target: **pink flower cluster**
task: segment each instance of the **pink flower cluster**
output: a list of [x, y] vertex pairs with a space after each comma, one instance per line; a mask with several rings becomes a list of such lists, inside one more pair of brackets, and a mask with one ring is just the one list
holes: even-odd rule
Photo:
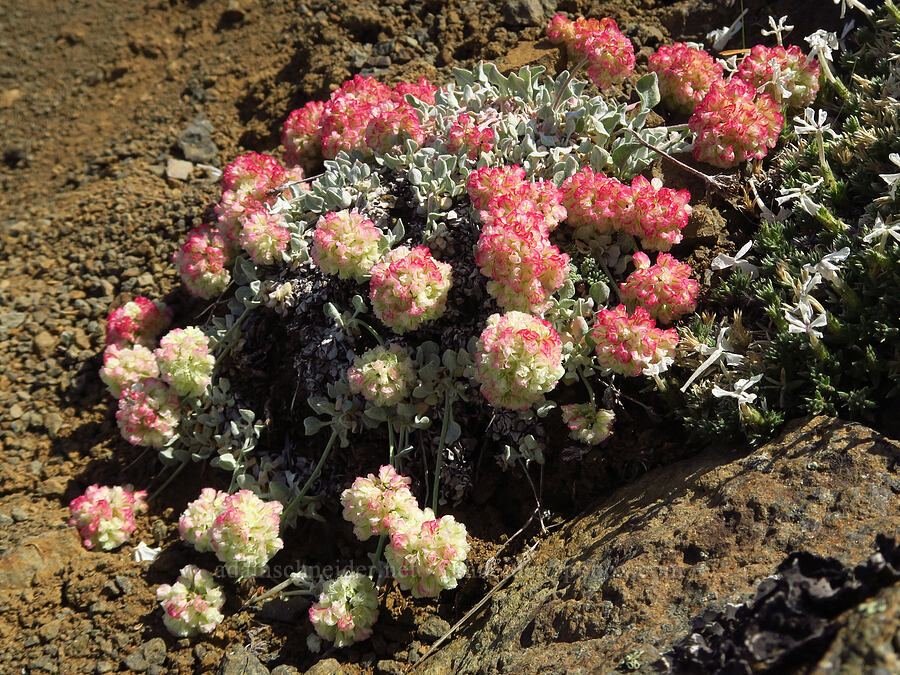
[[371, 473], [366, 477], [357, 477], [351, 486], [342, 493], [343, 518], [352, 523], [355, 536], [361, 541], [365, 541], [374, 535], [388, 534], [400, 526], [400, 521], [416, 520], [419, 507], [409, 488], [412, 480], [397, 473], [392, 465], [380, 466], [378, 477]]
[[546, 32], [549, 39], [556, 44], [565, 44], [571, 58], [578, 57], [588, 60], [588, 77], [600, 89], [607, 88], [624, 80], [634, 70], [635, 58], [633, 45], [619, 29], [615, 21], [607, 17], [599, 20], [580, 18], [572, 21], [558, 14], [552, 18], [547, 27]]
[[183, 539], [193, 544], [198, 551], [213, 550], [226, 567], [229, 573], [243, 577], [251, 577], [261, 573], [272, 556], [284, 546], [279, 536], [280, 517], [283, 507], [278, 501], [265, 502], [249, 490], [242, 490], [230, 495], [206, 487], [198, 499], [189, 504], [179, 521], [179, 531]]
[[407, 95], [432, 104], [437, 88], [424, 77], [413, 83], [400, 83], [392, 89], [371, 77], [356, 75], [333, 92], [327, 102], [311, 102], [290, 114], [282, 129], [282, 140], [285, 147], [284, 159], [287, 164], [300, 164], [311, 169], [321, 158], [332, 159], [341, 151], [357, 150], [366, 154], [389, 151], [409, 138], [421, 145], [425, 136], [416, 112], [406, 101]]
[[344, 647], [369, 638], [372, 633], [372, 628], [378, 617], [378, 604], [377, 589], [368, 577], [358, 572], [347, 572], [325, 584], [317, 602], [310, 607], [308, 614], [315, 631], [319, 637], [333, 642], [335, 647]]
[[88, 549], [98, 547], [103, 550], [112, 550], [123, 544], [135, 530], [134, 516], [146, 511], [146, 491], [131, 492], [131, 486], [99, 486], [95, 484], [88, 487], [84, 494], [72, 500], [69, 506], [71, 516], [69, 523], [78, 529], [84, 545]]
[[156, 596], [164, 611], [164, 624], [171, 634], [177, 637], [189, 637], [204, 633], [211, 633], [224, 618], [221, 609], [224, 604], [225, 596], [220, 586], [215, 583], [213, 574], [190, 564], [181, 569], [178, 579], [174, 585], [163, 584], [156, 589]]
[[329, 213], [320, 218], [313, 234], [313, 247], [311, 253], [313, 260], [325, 273], [336, 274], [341, 278], [351, 278], [362, 282], [382, 256], [383, 235], [373, 222], [355, 210], [343, 210]]
[[162, 302], [154, 302], [143, 296], [139, 296], [114, 310], [109, 314], [106, 320], [106, 345], [114, 344], [124, 346], [139, 344], [146, 346], [152, 346], [159, 334], [168, 327], [172, 319], [172, 310]]
[[110, 392], [114, 397], [118, 398], [124, 389], [146, 378], [159, 378], [159, 369], [156, 358], [151, 350], [140, 344], [129, 346], [111, 344], [106, 347], [103, 356], [103, 365], [100, 371], [101, 380], [106, 384]]
[[493, 129], [476, 125], [471, 115], [464, 113], [459, 115], [448, 131], [447, 149], [451, 152], [457, 152], [461, 150], [465, 150], [469, 159], [476, 160], [482, 152], [489, 152], [493, 147], [495, 136]]
[[699, 290], [699, 283], [690, 277], [692, 271], [690, 266], [679, 261], [669, 254], [665, 253], [658, 254], [656, 264], [651, 266], [649, 257], [640, 251], [633, 256], [636, 268], [620, 286], [620, 298], [630, 307], [637, 305], [644, 307], [652, 318], [663, 324], [667, 324], [683, 315], [694, 311]]
[[250, 256], [254, 262], [260, 265], [270, 265], [280, 258], [280, 254], [286, 249], [290, 238], [285, 219], [283, 215], [269, 212], [265, 207], [250, 209], [241, 219], [241, 229], [239, 239], [240, 245]]
[[376, 316], [390, 328], [399, 334], [414, 330], [424, 323], [438, 318], [445, 312], [447, 296], [452, 284], [452, 270], [449, 264], [435, 260], [426, 246], [418, 246], [412, 249], [403, 245], [387, 253], [383, 261], [371, 267], [370, 298]]
[[162, 378], [181, 396], [202, 396], [211, 382], [211, 376], [216, 360], [210, 352], [208, 336], [198, 327], [189, 326], [183, 329], [174, 329], [166, 334], [160, 341], [160, 346], [156, 349], [155, 354]]
[[178, 251], [173, 254], [173, 262], [187, 291], [192, 295], [206, 299], [211, 299], [222, 293], [230, 282], [231, 276], [227, 267], [234, 255], [233, 248], [217, 228], [205, 224], [194, 228], [189, 232], [187, 240]]
[[594, 340], [597, 359], [602, 367], [627, 376], [636, 376], [644, 372], [648, 374], [657, 374], [666, 370], [673, 360], [674, 351], [679, 339], [675, 329], [664, 330], [657, 328], [655, 322], [644, 307], [637, 307], [630, 316], [625, 306], [620, 304], [612, 310], [602, 309], [597, 314], [589, 336]]
[[483, 167], [471, 172], [467, 181], [467, 191], [474, 206], [478, 209], [481, 221], [486, 225], [491, 224], [498, 217], [510, 220], [525, 218], [529, 220], [531, 226], [537, 228], [545, 235], [556, 228], [560, 222], [566, 219], [567, 213], [562, 203], [562, 192], [550, 181], [542, 181], [530, 182], [526, 180], [524, 169], [517, 165], [498, 167]]
[[755, 88], [737, 77], [725, 82], [717, 82], [712, 85], [709, 92], [696, 108], [688, 123], [695, 136], [693, 154], [695, 159], [722, 168], [734, 166], [751, 158], [763, 158], [776, 143], [783, 126], [783, 117], [775, 100], [767, 94], [757, 94]]
[[123, 438], [131, 444], [160, 448], [175, 436], [180, 418], [179, 400], [174, 390], [164, 381], [154, 378], [146, 378], [123, 390], [119, 398], [116, 419]]
[[697, 105], [705, 96], [713, 83], [722, 79], [723, 67], [705, 50], [689, 46], [681, 42], [670, 45], [663, 45], [649, 57], [649, 70], [657, 73], [660, 92], [663, 104], [674, 111], [686, 114], [692, 113]]
[[393, 342], [389, 347], [379, 346], [367, 351], [355, 359], [353, 365], [346, 371], [351, 393], [360, 393], [369, 401], [378, 406], [392, 406], [404, 400], [412, 390], [416, 382], [415, 372], [412, 360], [405, 349]]
[[687, 224], [691, 211], [689, 203], [690, 193], [686, 190], [675, 190], [663, 187], [658, 178], [651, 181], [640, 175], [634, 178], [629, 186], [586, 167], [564, 181], [562, 188], [562, 202], [568, 213], [568, 222], [574, 226], [592, 226], [600, 232], [622, 231], [633, 236], [640, 238], [642, 247], [653, 250], [667, 250], [682, 240], [681, 231]]
[[776, 101], [792, 108], [802, 108], [812, 103], [818, 91], [820, 68], [817, 60], [805, 54], [796, 45], [786, 48], [779, 46], [769, 47], [757, 44], [740, 63], [735, 76], [746, 82], [759, 91], [763, 91]]
[[527, 182], [524, 168], [516, 165], [497, 167], [482, 167], [471, 172], [468, 177], [466, 185], [468, 194], [475, 209], [480, 210], [486, 209], [491, 200], [500, 195], [513, 193], [525, 183]]
[[282, 183], [284, 179], [284, 169], [275, 158], [255, 152], [250, 152], [238, 156], [234, 161], [225, 167], [222, 179], [222, 186], [223, 192], [233, 192], [238, 195], [246, 196], [255, 201], [262, 202], [266, 200], [268, 192]]
[[553, 389], [564, 372], [562, 364], [562, 345], [559, 335], [548, 321], [526, 313], [512, 311], [502, 315], [494, 314], [488, 318], [486, 327], [479, 338], [475, 355], [475, 378], [481, 385], [481, 392], [492, 406], [517, 410], [526, 410], [545, 393]]
[[570, 437], [577, 441], [590, 445], [598, 445], [610, 435], [615, 416], [612, 410], [599, 409], [590, 403], [561, 405], [562, 420], [570, 430]]

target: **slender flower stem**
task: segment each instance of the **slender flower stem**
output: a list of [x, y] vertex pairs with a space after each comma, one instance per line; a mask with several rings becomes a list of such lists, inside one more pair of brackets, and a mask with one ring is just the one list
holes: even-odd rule
[[153, 501], [163, 492], [188, 464], [188, 460], [186, 458], [172, 473], [160, 487], [149, 497], [148, 501]]
[[433, 487], [432, 504], [432, 509], [436, 518], [440, 488], [440, 477], [443, 460], [443, 455], [449, 423], [452, 418], [452, 406], [455, 395], [450, 389], [445, 396], [445, 403], [438, 449]]
[[283, 519], [295, 508], [306, 494], [316, 479], [317, 479], [338, 435], [338, 430], [333, 427], [332, 432], [321, 457], [310, 476], [298, 494], [285, 509], [281, 519]]
[[370, 570], [370, 578], [375, 582], [377, 575], [378, 565], [383, 554], [386, 542], [387, 536], [386, 534], [381, 534], [379, 538], [375, 555], [372, 566]]
[[820, 129], [816, 129], [816, 137], [817, 147], [820, 165], [822, 168], [824, 177], [828, 185], [833, 188], [836, 184], [835, 178], [825, 155], [824, 138], [824, 132]]
[[585, 386], [588, 392], [589, 396], [590, 404], [595, 407], [595, 397], [593, 389], [584, 374], [583, 370], [580, 367], [577, 372], [578, 372], [579, 377]]
[[210, 379], [215, 382], [225, 358], [229, 354], [235, 343], [232, 338], [241, 325], [248, 316], [252, 308], [250, 307], [245, 307], [244, 311], [222, 338], [214, 344], [210, 349], [213, 350], [224, 344], [224, 349], [217, 355], [215, 365]]
[[719, 178], [714, 176], [710, 176], [676, 159], [671, 155], [665, 151], [651, 144], [645, 140], [636, 132], [632, 129], [626, 127], [625, 130], [632, 134], [641, 145], [659, 154], [686, 171], [700, 178], [712, 187], [721, 190], [728, 190], [728, 185]]
[[380, 346], [384, 346], [384, 342], [381, 336], [366, 322], [355, 317], [352, 321], [369, 332], [375, 339]]

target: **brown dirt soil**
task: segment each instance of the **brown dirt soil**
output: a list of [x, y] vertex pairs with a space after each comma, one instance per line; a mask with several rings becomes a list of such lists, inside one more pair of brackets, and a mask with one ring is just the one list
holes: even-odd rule
[[[67, 503], [90, 483], [149, 485], [160, 469], [155, 457], [125, 443], [116, 432], [113, 403], [97, 377], [103, 343], [103, 320], [110, 307], [139, 294], [168, 300], [182, 319], [198, 308], [180, 295], [169, 259], [172, 251], [217, 197], [218, 187], [199, 166], [184, 181], [166, 177], [167, 160], [183, 158], [177, 140], [187, 124], [200, 115], [211, 124], [216, 150], [203, 163], [221, 167], [242, 150], [276, 151], [280, 124], [291, 110], [328, 92], [357, 71], [391, 83], [424, 75], [438, 82], [448, 79], [452, 66], [499, 58], [510, 68], [542, 58], [558, 62], [558, 54], [540, 41], [544, 23], [555, 11], [615, 17], [645, 57], [664, 40], [700, 39], [707, 30], [731, 22], [738, 10], [720, 3], [643, 0], [479, 3], [462, 1], [398, 0], [380, 3], [273, 0], [72, 0], [8, 3], [0, 17], [0, 253], [4, 271], [0, 283], [0, 411], [0, 672], [104, 672], [128, 669], [150, 672], [208, 672], [218, 668], [225, 651], [250, 652], [267, 663], [309, 668], [320, 658], [306, 652], [303, 607], [272, 608], [266, 614], [236, 611], [253, 588], [244, 584], [226, 605], [227, 620], [210, 639], [176, 641], [163, 628], [153, 588], [172, 579], [189, 557], [176, 543], [174, 520], [186, 501], [214, 477], [187, 472], [139, 522], [133, 540], [166, 547], [153, 565], [133, 563], [130, 544], [111, 554], [85, 550], [67, 521]], [[436, 603], [415, 602], [395, 591], [388, 594], [378, 635], [371, 641], [327, 656], [366, 671], [413, 659], [431, 637], [424, 627], [438, 615], [452, 624], [486, 592], [487, 580], [470, 579]], [[471, 562], [477, 568], [525, 518], [530, 493], [501, 514], [496, 505], [470, 507], [476, 539]], [[568, 509], [596, 493], [598, 483], [624, 477], [598, 456], [561, 471], [553, 485], [563, 490], [560, 500]], [[790, 12], [806, 35], [815, 18], [799, 10], [817, 3], [747, 1], [751, 37], [768, 15]], [[316, 524], [298, 530], [322, 555], [347, 560], [353, 553], [330, 541], [329, 530]], [[628, 450], [634, 466], [624, 474], [643, 472], [641, 452], [659, 442], [650, 431], [619, 439], [614, 449]], [[699, 257], [708, 257], [719, 236], [706, 235]], [[542, 15], [538, 22], [528, 18], [530, 7]]]

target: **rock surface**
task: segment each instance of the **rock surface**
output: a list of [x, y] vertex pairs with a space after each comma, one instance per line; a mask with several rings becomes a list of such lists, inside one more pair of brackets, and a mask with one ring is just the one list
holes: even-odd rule
[[[851, 566], [869, 557], [876, 532], [897, 532], [900, 445], [865, 427], [824, 418], [816, 418], [787, 432], [782, 438], [746, 456], [723, 459], [720, 452], [706, 454], [650, 472], [548, 538], [508, 588], [494, 595], [484, 616], [433, 658], [435, 664], [461, 672], [535, 672], [565, 664], [569, 672], [609, 671], [629, 659], [629, 666], [650, 672], [662, 651], [690, 630], [692, 618], [710, 605], [747, 601], [760, 579], [770, 575], [789, 552], [802, 550], [830, 556]], [[839, 672], [844, 660], [860, 662], [868, 656], [889, 670], [897, 647], [872, 645], [859, 652], [860, 635], [885, 635], [892, 621], [883, 619], [864, 626], [851, 620], [820, 665], [821, 672]], [[884, 591], [885, 607], [896, 602], [896, 588]]]

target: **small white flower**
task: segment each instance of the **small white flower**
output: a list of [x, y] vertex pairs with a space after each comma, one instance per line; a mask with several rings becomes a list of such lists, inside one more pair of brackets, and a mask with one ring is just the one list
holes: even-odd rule
[[815, 216], [821, 207], [821, 205], [814, 201], [811, 196], [822, 183], [824, 179], [820, 178], [812, 184], [801, 183], [799, 187], [789, 188], [782, 188], [780, 191], [780, 196], [776, 198], [776, 202], [780, 205], [788, 201], [797, 201], [801, 209], [810, 215]]
[[791, 333], [804, 333], [816, 338], [821, 338], [823, 334], [815, 329], [827, 326], [827, 317], [824, 313], [814, 314], [811, 304], [805, 302], [801, 302], [795, 307], [784, 305], [785, 318], [788, 323], [788, 331]]
[[756, 400], [757, 395], [747, 391], [762, 379], [763, 374], [759, 374], [747, 379], [740, 379], [735, 382], [734, 391], [729, 391], [722, 388], [717, 385], [712, 386], [712, 395], [718, 398], [729, 397], [736, 399], [738, 405], [751, 403]]
[[763, 220], [768, 223], [781, 222], [791, 215], [791, 210], [780, 206], [778, 214], [775, 214], [762, 200], [757, 191], [754, 179], [751, 177], [749, 181], [754, 196], [754, 200], [761, 213]]
[[782, 16], [777, 21], [770, 15], [768, 19], [771, 30], [763, 29], [760, 31], [762, 35], [767, 36], [775, 35], [779, 46], [783, 46], [783, 37], [790, 33], [794, 27], [793, 25], [786, 25], [787, 16]]
[[836, 285], [840, 285], [842, 283], [838, 274], [841, 267], [837, 264], [846, 260], [850, 253], [849, 246], [825, 255], [818, 263], [804, 265], [803, 269], [813, 278], [817, 274], [823, 278]]
[[696, 369], [681, 388], [681, 392], [686, 392], [696, 379], [702, 375], [707, 369], [721, 361], [727, 366], [741, 365], [745, 357], [732, 351], [733, 347], [729, 338], [731, 329], [727, 327], [721, 327], [714, 347], [701, 343], [697, 345], [696, 350], [702, 355], [707, 356], [706, 360]]
[[858, 0], [834, 0], [834, 4], [841, 4], [841, 11], [840, 18], [843, 19], [848, 8], [853, 8], [857, 9], [867, 16], [872, 16], [872, 10], [868, 8]]
[[733, 256], [721, 253], [716, 256], [711, 263], [712, 270], [721, 270], [731, 268], [739, 269], [747, 274], [752, 278], [758, 277], [759, 267], [742, 258], [748, 253], [754, 241], [750, 240]]
[[[900, 172], [896, 173], [879, 174], [880, 176], [888, 185], [890, 189], [889, 194], [892, 199], [895, 197], [897, 189], [900, 184]], [[896, 153], [891, 153], [889, 156], [889, 160], [900, 169], [900, 154]]]
[[135, 547], [132, 552], [132, 557], [135, 562], [153, 562], [158, 556], [161, 551], [161, 547], [154, 548], [141, 541]]
[[827, 120], [827, 112], [824, 110], [814, 110], [813, 108], [807, 107], [804, 111], [803, 116], [795, 116], [793, 120], [795, 124], [794, 130], [798, 135], [815, 134], [819, 133], [828, 134], [837, 139], [837, 135], [833, 130]]
[[810, 50], [816, 54], [817, 59], [821, 62], [833, 63], [832, 55], [833, 51], [838, 49], [838, 41], [835, 33], [820, 29], [805, 38], [805, 40], [810, 46]]
[[731, 25], [710, 31], [706, 36], [707, 39], [712, 41], [712, 49], [716, 51], [721, 51], [732, 37], [740, 31], [743, 24], [743, 18], [748, 10], [745, 9]]
[[871, 231], [862, 238], [867, 243], [872, 243], [875, 239], [886, 240], [889, 235], [900, 244], [900, 220], [888, 225], [885, 224], [880, 215], [876, 217], [876, 221]]

